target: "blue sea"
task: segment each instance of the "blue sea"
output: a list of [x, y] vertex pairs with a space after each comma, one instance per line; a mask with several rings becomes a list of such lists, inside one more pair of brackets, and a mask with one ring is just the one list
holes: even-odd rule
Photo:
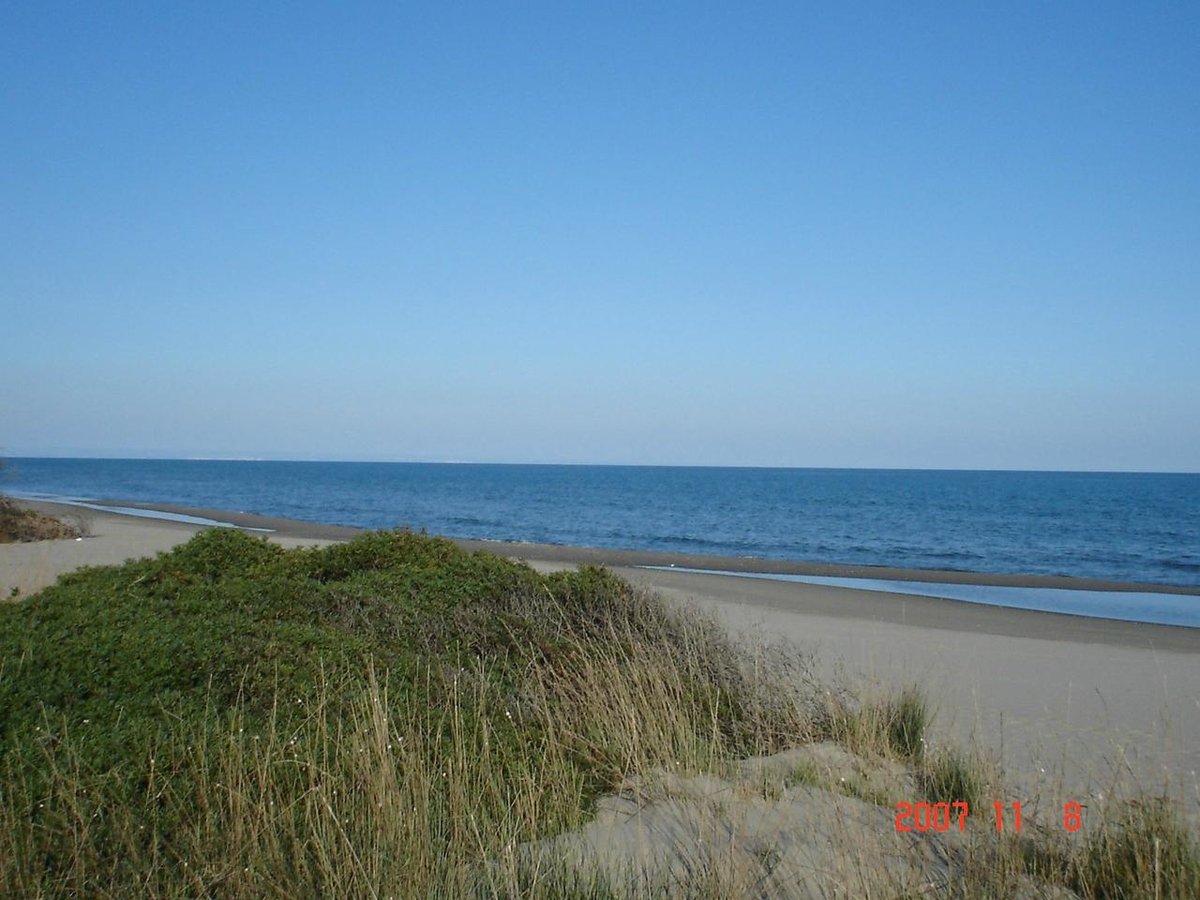
[[384, 528], [406, 526], [449, 536], [802, 561], [1001, 573], [1069, 575], [1200, 588], [1200, 474], [1164, 474], [520, 465], [16, 458], [8, 460], [2, 488], [14, 493], [83, 499], [121, 499], [243, 511], [325, 523]]

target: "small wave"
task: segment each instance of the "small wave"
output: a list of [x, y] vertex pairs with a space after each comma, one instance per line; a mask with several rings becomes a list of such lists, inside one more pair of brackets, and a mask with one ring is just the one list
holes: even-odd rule
[[645, 535], [639, 539], [663, 546], [680, 545], [712, 548], [727, 546], [722, 542], [716, 542], [709, 540], [687, 536], [668, 535], [662, 536]]
[[960, 561], [979, 560], [985, 558], [977, 553], [969, 551], [930, 551], [923, 554], [930, 559]]
[[493, 520], [483, 519], [471, 516], [451, 516], [448, 521], [454, 525], [460, 525], [474, 527], [497, 527], [503, 524]]

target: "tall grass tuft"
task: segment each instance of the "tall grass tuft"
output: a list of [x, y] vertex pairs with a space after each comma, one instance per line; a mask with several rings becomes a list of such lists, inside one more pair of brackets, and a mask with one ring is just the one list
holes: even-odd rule
[[918, 770], [919, 782], [930, 802], [965, 802], [973, 809], [981, 807], [986, 783], [980, 764], [958, 749], [943, 749], [926, 757]]
[[903, 758], [918, 761], [922, 758], [925, 748], [925, 733], [929, 723], [928, 704], [920, 690], [914, 686], [907, 686], [886, 707], [885, 721], [887, 742], [892, 751]]
[[827, 736], [844, 743], [852, 749], [863, 754], [888, 756], [915, 763], [921, 760], [925, 751], [925, 733], [929, 724], [929, 708], [926, 700], [917, 686], [907, 685], [898, 692], [870, 702], [857, 705], [841, 697], [830, 695], [829, 710], [824, 720]]
[[1100, 826], [1093, 830], [1069, 864], [1069, 880], [1072, 887], [1084, 896], [1100, 898], [1147, 898], [1171, 900], [1200, 897], [1200, 849], [1195, 836], [1181, 819], [1177, 806], [1162, 796], [1127, 801], [1108, 814]]

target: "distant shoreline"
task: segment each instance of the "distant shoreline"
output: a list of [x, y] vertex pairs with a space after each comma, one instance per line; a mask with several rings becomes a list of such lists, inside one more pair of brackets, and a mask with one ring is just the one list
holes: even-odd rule
[[872, 470], [808, 470], [392, 464], [14, 459], [9, 481], [31, 499], [74, 501], [108, 497], [118, 504], [211, 511], [235, 510], [303, 521], [306, 526], [339, 524], [374, 529], [405, 527], [480, 543], [580, 548], [592, 560], [639, 552], [638, 564], [674, 565], [790, 577], [845, 577], [1036, 589], [1129, 591], [1200, 592], [1200, 561], [1194, 551], [1200, 530], [1200, 475]]
[[[1067, 576], [998, 573], [785, 561], [756, 557], [738, 557], [496, 540], [473, 539], [444, 535], [458, 545], [471, 550], [485, 550], [501, 556], [575, 565], [588, 564], [627, 568], [654, 567], [712, 570], [718, 572], [851, 578], [1024, 588], [1048, 588], [1087, 591], [1144, 592], [1178, 595], [1200, 596], [1200, 587]], [[106, 498], [92, 501], [93, 505], [162, 512], [223, 522], [245, 529], [272, 532], [287, 538], [343, 541], [372, 529], [307, 521], [228, 510]], [[26, 501], [31, 505], [45, 504], [50, 507], [73, 504], [46, 500]]]

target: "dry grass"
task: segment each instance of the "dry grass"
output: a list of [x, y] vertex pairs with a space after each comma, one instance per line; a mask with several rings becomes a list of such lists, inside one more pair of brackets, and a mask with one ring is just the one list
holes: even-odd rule
[[[6, 760], [0, 792], [0, 896], [458, 897], [471, 896], [589, 897], [622, 895], [622, 885], [555, 865], [532, 865], [520, 849], [531, 841], [585, 824], [590, 790], [571, 759], [581, 754], [613, 776], [662, 769], [722, 772], [740, 753], [774, 746], [770, 727], [748, 738], [724, 734], [714, 698], [690, 695], [672, 665], [638, 649], [585, 659], [577, 669], [529, 669], [523, 709], [505, 711], [515, 720], [511, 731], [480, 712], [504, 700], [482, 662], [456, 670], [428, 669], [420, 676], [434, 682], [447, 704], [437, 709], [398, 698], [387, 677], [370, 671], [349, 705], [327, 702], [348, 686], [326, 682], [298, 727], [280, 728], [278, 715], [254, 729], [240, 710], [208, 712], [226, 723], [219, 733], [176, 720], [156, 746], [133, 798], [118, 774], [89, 772], [75, 749], [86, 735], [60, 733], [42, 747], [41, 767], [51, 778], [41, 784], [13, 759]], [[1032, 883], [1055, 885], [1095, 898], [1179, 898], [1200, 896], [1196, 842], [1166, 801], [1144, 800], [1112, 809], [1073, 847], [1049, 834], [1020, 838], [977, 829], [956, 879], [930, 888], [927, 896], [1003, 897]], [[747, 896], [745, 873], [716, 865], [669, 889], [700, 897]], [[807, 694], [791, 691], [797, 727], [813, 727]], [[530, 717], [537, 723], [537, 745], [514, 739]], [[831, 873], [830, 894], [853, 874]], [[772, 702], [777, 707], [779, 686], [763, 683]]]
[[[688, 692], [686, 680], [667, 662], [637, 648], [581, 658], [578, 667], [531, 668], [522, 691], [524, 707], [486, 715], [506, 699], [483, 663], [474, 661], [459, 669], [428, 668], [419, 677], [438, 684], [428, 692], [397, 691], [386, 676], [370, 671], [365, 685], [325, 682], [298, 727], [281, 728], [274, 714], [263, 728], [252, 728], [242, 710], [207, 712], [227, 723], [216, 739], [211, 729], [175, 720], [151, 753], [134, 793], [118, 774], [89, 772], [76, 750], [87, 736], [55, 729], [36, 762], [44, 782], [12, 756], [5, 760], [0, 798], [0, 895], [7, 896], [357, 896], [563, 896], [578, 888], [593, 897], [598, 884], [581, 885], [566, 870], [531, 871], [517, 851], [523, 844], [586, 822], [592, 788], [580, 773], [593, 770], [602, 781], [656, 768], [704, 770], [722, 765], [759, 738], [723, 734], [717, 698]], [[432, 693], [447, 698], [436, 710], [418, 701]], [[299, 699], [280, 696], [278, 706]]]

